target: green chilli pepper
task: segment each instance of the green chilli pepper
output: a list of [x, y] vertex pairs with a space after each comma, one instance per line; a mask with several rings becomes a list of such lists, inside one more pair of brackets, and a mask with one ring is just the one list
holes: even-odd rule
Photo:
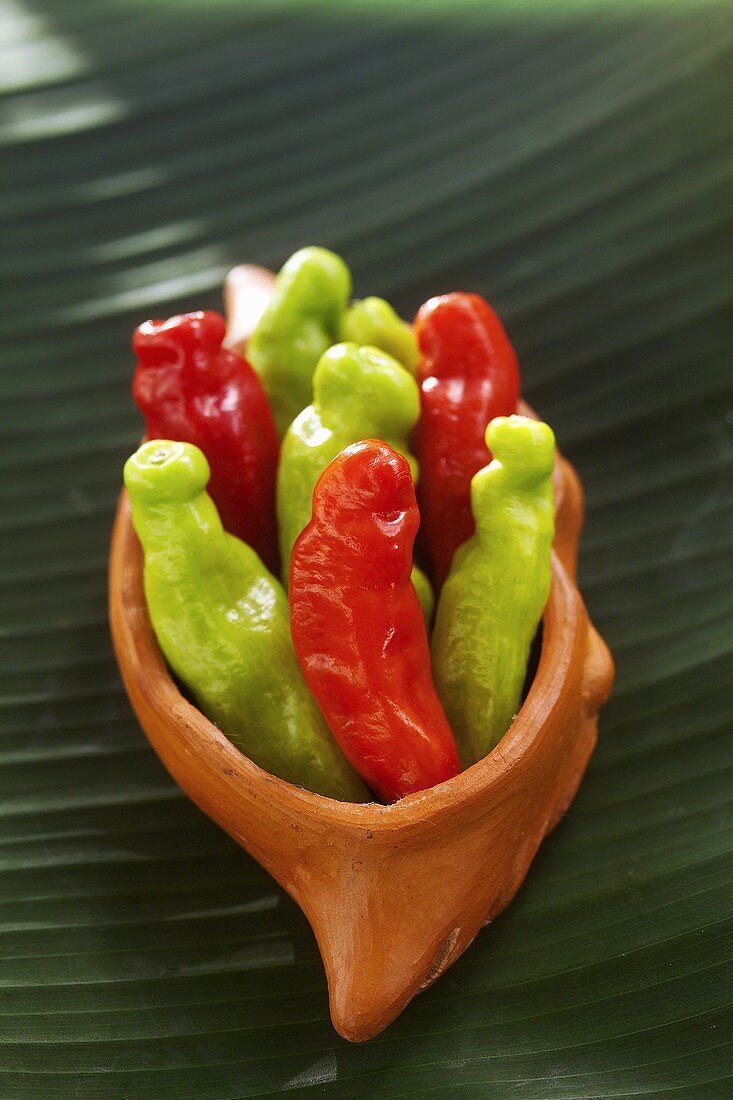
[[339, 800], [366, 801], [370, 796], [336, 745], [302, 677], [291, 640], [287, 599], [283, 590], [250, 547], [223, 529], [216, 508], [205, 489], [211, 471], [201, 450], [187, 443], [156, 440], [144, 444], [125, 464], [124, 476], [130, 499], [133, 524], [143, 546], [145, 592], [149, 614], [158, 642], [173, 672], [187, 686], [199, 707], [232, 743], [263, 769], [288, 781]]
[[419, 355], [411, 326], [402, 321], [387, 302], [377, 298], [368, 298], [348, 305], [352, 283], [348, 267], [338, 255], [323, 248], [312, 246], [300, 250], [290, 257], [278, 274], [273, 294], [247, 346], [247, 358], [261, 378], [280, 436], [312, 398], [312, 377], [319, 359], [328, 347], [341, 340], [378, 347], [389, 353], [414, 373]]
[[334, 253], [319, 247], [306, 247], [290, 257], [278, 274], [273, 294], [247, 346], [247, 358], [259, 375], [267, 394], [278, 431], [281, 436], [293, 419], [311, 401], [313, 372], [323, 352], [338, 339], [343, 315], [351, 292], [351, 275], [345, 263]]
[[548, 597], [551, 579], [550, 554], [554, 530], [552, 478], [555, 438], [548, 425], [521, 416], [493, 418], [486, 431], [486, 443], [495, 459], [471, 479], [471, 500], [477, 532], [458, 550], [438, 603], [431, 650], [436, 686], [457, 741], [464, 768], [485, 756], [507, 731], [520, 705], [530, 648]]
[[[402, 365], [389, 355], [375, 347], [359, 347], [355, 344], [343, 343], [332, 346], [321, 358], [313, 378], [314, 402], [304, 409], [289, 428], [282, 443], [277, 486], [277, 506], [283, 574], [287, 582], [291, 552], [296, 539], [311, 518], [313, 491], [320, 474], [344, 448], [363, 439], [372, 438], [385, 442], [408, 460], [413, 477], [417, 481], [417, 463], [408, 450], [408, 437], [420, 413], [419, 391], [415, 381]], [[412, 577], [427, 619], [432, 614], [432, 592], [427, 578], [415, 569]]]
[[416, 338], [412, 326], [403, 321], [385, 300], [375, 297], [369, 297], [362, 300], [356, 300], [348, 308], [342, 320], [340, 339], [363, 346], [375, 346], [391, 355], [413, 374], [415, 374], [419, 355]]

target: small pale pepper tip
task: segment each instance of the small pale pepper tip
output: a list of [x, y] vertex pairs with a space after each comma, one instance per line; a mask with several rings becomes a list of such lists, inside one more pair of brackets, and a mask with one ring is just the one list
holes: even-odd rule
[[[349, 341], [333, 345], [321, 356], [313, 377], [314, 405], [324, 412], [327, 419], [349, 425], [350, 429], [362, 428], [356, 434], [380, 436], [387, 435], [406, 436], [418, 419], [420, 410], [418, 388], [412, 375], [396, 358], [378, 347], [357, 345]], [[417, 467], [412, 461], [413, 474], [417, 477]]]
[[419, 355], [417, 342], [412, 326], [403, 321], [388, 302], [373, 296], [360, 300], [355, 300], [348, 307], [342, 317], [340, 335], [343, 341], [355, 343], [362, 346], [378, 346], [399, 361], [411, 374], [415, 374]]
[[132, 497], [161, 502], [185, 501], [192, 500], [200, 494], [208, 483], [210, 475], [209, 464], [200, 449], [193, 445], [177, 441], [155, 439], [144, 443], [126, 462], [124, 468], [124, 480], [126, 488]]
[[351, 274], [346, 264], [338, 254], [320, 246], [311, 245], [303, 247], [290, 256], [280, 270], [279, 274], [291, 275], [296, 271], [304, 267], [320, 272], [331, 282], [334, 292], [340, 294], [345, 300], [350, 295], [352, 286]]
[[555, 439], [553, 431], [546, 423], [518, 415], [492, 418], [486, 430], [486, 445], [493, 454], [495, 462], [500, 463], [512, 481], [530, 486], [540, 481], [551, 473], [554, 465]]

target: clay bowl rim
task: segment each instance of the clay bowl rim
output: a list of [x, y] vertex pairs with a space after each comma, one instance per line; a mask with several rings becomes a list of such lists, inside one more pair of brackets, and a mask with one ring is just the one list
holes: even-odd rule
[[[278, 798], [309, 818], [366, 831], [399, 832], [446, 817], [456, 804], [484, 799], [509, 771], [519, 766], [541, 736], [561, 702], [584, 622], [582, 598], [554, 549], [552, 553], [552, 584], [543, 616], [543, 636], [537, 670], [520, 709], [498, 744], [486, 757], [439, 785], [407, 796], [392, 804], [342, 802], [301, 788], [265, 771], [232, 744], [220, 730], [178, 689], [154, 635], [145, 604], [142, 549], [132, 527], [127, 491], [121, 491], [110, 547], [110, 616], [115, 650], [126, 688], [131, 678], [167, 730], [175, 727], [179, 738], [216, 773], [218, 782], [236, 792], [243, 780], [251, 792]], [[123, 598], [126, 591], [135, 595], [135, 607]], [[155, 749], [160, 740], [145, 732]], [[581, 677], [576, 690], [583, 690]], [[184, 786], [180, 772], [175, 777]]]

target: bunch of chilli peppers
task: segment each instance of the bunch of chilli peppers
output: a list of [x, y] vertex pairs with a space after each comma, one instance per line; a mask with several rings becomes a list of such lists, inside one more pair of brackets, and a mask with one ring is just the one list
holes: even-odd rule
[[351, 274], [339, 256], [315, 246], [295, 253], [279, 273], [273, 294], [243, 354], [224, 346], [225, 322], [218, 313], [202, 312], [145, 322], [135, 331], [133, 396], [145, 420], [145, 441], [124, 467], [132, 520], [144, 552], [144, 586], [150, 619], [167, 663], [198, 706], [240, 750], [272, 775], [339, 800], [392, 802], [448, 780], [492, 751], [520, 708], [530, 649], [548, 596], [554, 519], [552, 484], [554, 436], [547, 424], [515, 414], [520, 390], [517, 358], [498, 316], [479, 295], [454, 292], [427, 301], [409, 326], [380, 298], [351, 301]]

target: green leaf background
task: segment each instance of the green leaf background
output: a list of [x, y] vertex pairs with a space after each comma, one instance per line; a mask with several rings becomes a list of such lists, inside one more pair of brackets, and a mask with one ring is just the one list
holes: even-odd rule
[[[0, 1098], [227, 1100], [294, 1090], [303, 1097], [730, 1097], [731, 1034], [732, 523], [733, 197], [733, 4], [562, 2], [291, 3], [4, 0], [0, 6], [0, 190], [2, 295], [0, 749]], [[505, 317], [521, 356], [527, 397], [550, 421], [586, 483], [588, 510], [580, 574], [591, 613], [617, 656], [618, 681], [586, 781], [569, 815], [544, 846], [517, 900], [445, 976], [380, 1037], [360, 1048], [340, 1040], [329, 1025], [325, 981], [313, 938], [303, 916], [267, 875], [191, 805], [165, 774], [134, 721], [117, 676], [106, 623], [106, 553], [121, 465], [140, 431], [129, 396], [131, 327], [145, 317], [220, 303], [221, 278], [237, 260], [276, 266], [297, 246], [316, 242], [335, 247], [352, 265], [359, 294], [384, 293], [407, 315], [432, 293], [460, 287], [486, 293]]]

